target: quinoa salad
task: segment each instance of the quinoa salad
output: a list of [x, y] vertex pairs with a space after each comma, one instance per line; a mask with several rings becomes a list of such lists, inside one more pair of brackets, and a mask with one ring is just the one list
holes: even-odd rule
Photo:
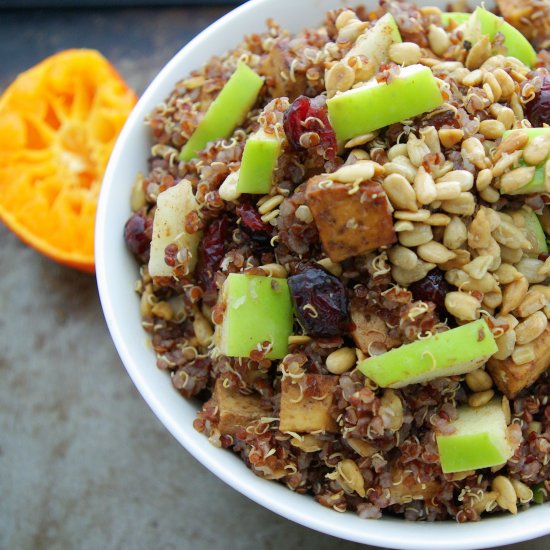
[[548, 505], [550, 486], [550, 261], [550, 4], [540, 0], [497, 0], [495, 13], [457, 1], [445, 11], [401, 1], [380, 0], [379, 4], [312, 14], [312, 27], [293, 35], [270, 19], [264, 32], [247, 35], [239, 46], [185, 76], [146, 119], [153, 138], [147, 173], [137, 175], [130, 197], [132, 213], [124, 228], [125, 242], [140, 264], [136, 290], [140, 297], [141, 323], [156, 354], [156, 366], [170, 375], [175, 391], [198, 404], [194, 427], [214, 445], [236, 453], [257, 476], [281, 483], [338, 512], [353, 511], [364, 519], [390, 515], [412, 520], [474, 522], [495, 513], [513, 513], [531, 506]]

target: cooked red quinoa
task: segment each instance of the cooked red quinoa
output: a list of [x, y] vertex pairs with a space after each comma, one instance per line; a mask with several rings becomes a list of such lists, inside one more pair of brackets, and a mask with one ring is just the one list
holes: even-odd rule
[[[455, 30], [456, 22], [445, 26], [437, 8], [418, 8], [406, 2], [381, 0], [379, 8], [328, 11], [321, 27], [293, 35], [269, 19], [265, 33], [248, 35], [236, 49], [214, 59], [176, 84], [171, 96], [147, 117], [154, 141], [147, 175], [139, 174], [132, 192], [132, 215], [125, 228], [125, 240], [142, 265], [136, 288], [141, 297], [142, 322], [157, 355], [157, 366], [170, 374], [175, 388], [186, 398], [196, 397], [201, 403], [194, 426], [215, 445], [237, 452], [255, 474], [284, 484], [337, 511], [353, 510], [362, 518], [379, 518], [383, 512], [414, 520], [479, 521], [481, 514], [528, 507], [536, 499], [548, 501], [550, 486], [550, 372], [543, 367], [530, 379], [529, 353], [543, 355], [546, 368], [550, 362], [549, 345], [534, 345], [549, 334], [550, 296], [548, 254], [532, 257], [524, 223], [516, 213], [522, 209], [540, 214], [544, 231], [550, 233], [550, 194], [502, 195], [498, 192], [516, 168], [526, 144], [502, 144], [504, 130], [548, 126], [550, 98], [549, 53], [548, 9], [533, 1], [531, 39], [539, 51], [534, 69], [505, 54], [499, 33], [483, 56]], [[314, 327], [295, 326], [286, 358], [267, 360], [265, 348], [254, 349], [247, 358], [225, 357], [212, 347], [212, 332], [224, 315], [218, 292], [230, 272], [291, 277], [313, 269], [347, 305], [333, 311], [320, 310]], [[368, 59], [346, 57], [360, 34], [387, 12], [393, 15], [406, 46], [396, 49], [372, 76], [382, 83], [398, 76], [403, 55], [431, 68], [446, 102], [436, 110], [361, 136], [339, 151], [326, 112], [326, 98], [366, 78]], [[483, 316], [500, 344], [496, 365], [472, 377], [454, 376], [396, 389], [381, 389], [354, 367], [353, 352], [362, 359], [440, 332]], [[360, 165], [372, 168], [367, 189], [362, 182], [353, 192], [387, 196], [394, 212], [388, 229], [395, 237], [379, 248], [364, 252], [355, 241], [341, 262], [327, 258], [328, 242], [308, 196], [308, 184], [337, 183], [340, 168]], [[510, 410], [507, 433], [516, 450], [505, 465], [457, 474], [442, 474], [435, 436], [452, 432], [457, 406], [489, 400], [495, 394]], [[241, 60], [266, 80], [253, 110], [229, 139], [212, 142], [191, 161], [179, 161], [179, 153]], [[188, 274], [186, 253], [174, 243], [165, 248], [165, 263], [174, 269], [171, 277], [150, 277], [147, 266], [157, 195], [185, 179], [191, 183], [199, 208], [184, 220], [187, 234], [202, 232], [196, 268]], [[240, 166], [246, 138], [260, 127], [287, 131], [269, 196], [241, 195], [225, 201], [219, 188]], [[295, 431], [284, 407], [290, 403], [318, 408], [317, 424]], [[435, 183], [460, 182], [460, 199], [426, 199], [422, 192]], [[545, 331], [532, 343], [524, 333], [534, 329], [522, 324], [536, 311]], [[406, 209], [406, 195], [391, 195], [390, 174], [413, 195], [413, 210]], [[530, 19], [515, 19], [506, 1], [498, 2], [506, 18], [524, 30]], [[505, 498], [503, 488], [512, 483], [518, 502]], [[437, 191], [455, 197], [452, 184]], [[331, 78], [341, 70], [352, 82]], [[348, 357], [348, 365], [340, 368], [335, 357]], [[273, 209], [261, 209], [262, 204], [275, 197]]]

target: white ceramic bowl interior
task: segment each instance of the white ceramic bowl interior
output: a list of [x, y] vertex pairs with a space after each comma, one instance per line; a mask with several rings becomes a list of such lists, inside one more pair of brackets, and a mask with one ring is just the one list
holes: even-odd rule
[[[257, 477], [232, 453], [213, 447], [204, 436], [196, 432], [192, 426], [196, 411], [194, 404], [182, 398], [173, 388], [167, 375], [156, 368], [154, 354], [145, 344], [145, 336], [140, 323], [139, 304], [133, 286], [138, 274], [136, 262], [126, 250], [122, 237], [123, 226], [130, 214], [129, 191], [138, 171], [145, 171], [151, 143], [149, 132], [143, 122], [147, 113], [168, 96], [175, 83], [214, 54], [219, 54], [237, 45], [245, 34], [265, 29], [265, 19], [270, 16], [292, 31], [319, 24], [325, 11], [349, 3], [335, 0], [253, 0], [236, 9], [209, 27], [189, 43], [164, 67], [145, 92], [130, 116], [115, 146], [102, 187], [96, 223], [96, 256], [97, 278], [103, 310], [113, 339], [122, 360], [139, 391], [163, 424], [184, 447], [212, 472], [238, 491], [274, 512], [303, 525], [343, 539], [384, 547], [408, 549], [462, 549], [491, 547], [525, 540], [550, 533], [550, 505], [536, 506], [514, 517], [509, 515], [484, 519], [480, 522], [460, 525], [453, 522], [414, 523], [392, 518], [375, 521], [363, 520], [351, 513], [339, 514], [318, 504], [311, 498], [293, 493], [281, 485]], [[429, 0], [426, 4], [444, 7], [445, 1]]]

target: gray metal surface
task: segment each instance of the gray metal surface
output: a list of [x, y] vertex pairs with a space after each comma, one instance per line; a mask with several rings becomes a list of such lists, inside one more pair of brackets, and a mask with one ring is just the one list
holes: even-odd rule
[[[81, 549], [158, 549], [243, 550], [284, 549], [350, 550], [361, 546], [339, 541], [281, 519], [224, 485], [192, 458], [163, 428], [133, 387], [113, 347], [103, 319], [93, 277], [59, 266], [33, 252], [0, 224], [0, 472], [0, 550]], [[152, 10], [105, 11], [7, 12], [0, 14], [0, 89], [4, 88], [16, 74], [57, 50], [70, 47], [94, 47], [101, 50], [139, 93], [177, 49], [228, 8], [165, 8]], [[516, 550], [548, 550], [550, 537], [508, 548]]]

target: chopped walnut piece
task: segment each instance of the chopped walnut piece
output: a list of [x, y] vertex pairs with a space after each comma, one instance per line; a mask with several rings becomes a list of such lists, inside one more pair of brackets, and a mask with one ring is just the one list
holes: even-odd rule
[[306, 200], [313, 215], [324, 249], [332, 261], [339, 262], [348, 258], [369, 252], [381, 246], [392, 244], [396, 241], [391, 212], [385, 193], [379, 183], [368, 181], [356, 185], [339, 183], [320, 176], [315, 176], [307, 183]]

